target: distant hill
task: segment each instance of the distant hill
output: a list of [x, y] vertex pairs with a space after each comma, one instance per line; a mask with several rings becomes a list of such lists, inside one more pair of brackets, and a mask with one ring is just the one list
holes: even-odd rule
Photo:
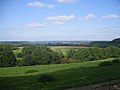
[[112, 44], [116, 46], [120, 47], [120, 38], [119, 38], [112, 40]]
[[114, 46], [120, 47], [120, 38], [117, 38], [111, 41], [0, 41], [0, 44], [8, 44], [23, 45], [40, 45], [55, 46], [89, 46], [87, 47], [92, 46], [105, 47], [113, 45]]
[[0, 44], [8, 44], [21, 45], [41, 45], [54, 46], [87, 46], [90, 44], [88, 43], [92, 41], [0, 41]]
[[103, 47], [111, 46], [111, 45], [115, 46], [120, 47], [120, 38], [116, 38], [118, 39], [114, 39], [111, 41], [93, 41], [89, 43], [90, 46], [94, 46]]

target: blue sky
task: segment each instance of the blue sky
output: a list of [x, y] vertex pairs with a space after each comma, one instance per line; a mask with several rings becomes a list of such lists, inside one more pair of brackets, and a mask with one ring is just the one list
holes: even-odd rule
[[115, 38], [119, 38], [120, 36], [120, 0], [0, 0], [0, 41], [13, 41], [11, 40], [17, 41], [15, 40], [24, 41], [46, 41], [53, 40], [51, 41], [58, 40], [111, 40]]

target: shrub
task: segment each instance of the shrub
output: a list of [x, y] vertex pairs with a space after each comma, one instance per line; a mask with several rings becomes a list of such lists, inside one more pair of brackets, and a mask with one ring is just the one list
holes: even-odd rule
[[17, 60], [16, 61], [16, 65], [19, 66], [23, 66], [22, 62], [22, 58], [16, 58]]
[[16, 54], [17, 59], [18, 58], [22, 58], [22, 52], [21, 54], [20, 52]]
[[106, 61], [102, 62], [98, 65], [101, 66], [107, 66], [112, 65], [112, 62], [110, 61]]
[[113, 59], [112, 62], [113, 63], [120, 63], [120, 61], [117, 57], [117, 59]]
[[72, 59], [67, 62], [68, 63], [77, 63], [82, 62], [80, 60], [76, 60]]
[[42, 83], [51, 82], [49, 81], [54, 81], [55, 79], [52, 75], [48, 75], [42, 74], [38, 77], [38, 82]]
[[28, 70], [24, 73], [27, 74], [37, 72], [39, 71], [32, 69]]

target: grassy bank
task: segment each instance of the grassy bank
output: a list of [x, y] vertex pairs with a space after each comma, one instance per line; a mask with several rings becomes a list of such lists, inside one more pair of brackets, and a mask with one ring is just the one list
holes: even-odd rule
[[[0, 90], [59, 90], [72, 87], [81, 86], [96, 83], [102, 82], [118, 78], [120, 77], [120, 72], [119, 67], [120, 69], [120, 64], [115, 64], [108, 66], [99, 66], [100, 63], [104, 61], [113, 60], [111, 59], [107, 59], [103, 60], [99, 60], [97, 61], [78, 63], [66, 64], [62, 64], [56, 65], [58, 64], [50, 65], [46, 65], [30, 66], [16, 67], [0, 68]], [[55, 77], [55, 80], [50, 82], [44, 83], [42, 83], [38, 82], [39, 75], [44, 73], [48, 75], [53, 75], [51, 76]], [[31, 71], [30, 70], [36, 71], [37, 72], [26, 73], [27, 71]]]

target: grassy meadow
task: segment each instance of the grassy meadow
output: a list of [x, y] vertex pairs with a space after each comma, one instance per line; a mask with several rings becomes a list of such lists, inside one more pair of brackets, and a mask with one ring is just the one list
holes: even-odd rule
[[14, 54], [19, 53], [21, 53], [23, 48], [24, 47], [18, 47], [18, 49], [17, 50], [13, 50], [13, 52]]
[[50, 48], [55, 51], [60, 51], [64, 54], [63, 55], [67, 56], [66, 55], [68, 51], [68, 50], [73, 49], [85, 48], [89, 48], [88, 47], [82, 46], [47, 46]]
[[[12, 67], [0, 68], [0, 90], [59, 90], [74, 87], [78, 87], [82, 86], [96, 83], [103, 82], [115, 79], [120, 78], [120, 72], [119, 67], [120, 69], [120, 63], [107, 66], [99, 66], [100, 63], [106, 61], [110, 61], [114, 59], [112, 58], [109, 59], [99, 60], [95, 61], [79, 63], [64, 64], [60, 64], [42, 65], [30, 66]], [[52, 75], [55, 79], [54, 81], [43, 83], [39, 82], [38, 79], [41, 74]], [[31, 72], [27, 73], [25, 73], [31, 70], [36, 72]]]

